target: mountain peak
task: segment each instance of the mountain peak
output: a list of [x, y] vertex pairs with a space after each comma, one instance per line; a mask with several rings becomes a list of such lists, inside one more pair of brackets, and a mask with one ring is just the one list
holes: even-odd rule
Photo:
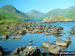
[[16, 12], [16, 10], [19, 14], [19, 12], [14, 6], [10, 5], [6, 5], [2, 7], [3, 8], [0, 8], [4, 10], [12, 13], [12, 12]]
[[[20, 19], [24, 19], [29, 18], [27, 14], [26, 16], [26, 13], [24, 13], [16, 9], [14, 6], [10, 5], [6, 5], [2, 7], [0, 12], [1, 12], [1, 10], [4, 15], [2, 16], [7, 16], [9, 18]], [[10, 16], [9, 17], [9, 15], [10, 15]]]
[[32, 10], [27, 13], [29, 16], [38, 17], [42, 16], [44, 13], [40, 12], [36, 10]]
[[38, 12], [42, 13], [42, 12], [32, 9], [31, 12]]
[[1, 8], [14, 8], [14, 6], [10, 5], [6, 5]]

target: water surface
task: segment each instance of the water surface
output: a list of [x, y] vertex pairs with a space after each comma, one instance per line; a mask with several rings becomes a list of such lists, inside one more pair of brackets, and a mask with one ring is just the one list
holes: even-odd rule
[[[53, 35], [47, 36], [42, 33], [40, 34], [33, 34], [27, 33], [24, 35], [23, 36], [18, 34], [20, 36], [20, 40], [14, 39], [16, 40], [14, 40], [10, 38], [7, 40], [0, 40], [0, 46], [2, 46], [3, 47], [5, 51], [13, 51], [15, 48], [20, 47], [24, 45], [24, 46], [28, 46], [29, 41], [32, 40], [33, 42], [32, 41], [32, 46], [38, 46], [39, 47], [41, 51], [46, 51], [39, 46], [42, 45], [44, 41], [55, 42], [58, 37], [54, 36]], [[70, 35], [69, 32], [71, 30], [72, 26], [75, 26], [75, 22], [58, 22], [54, 23], [42, 23], [46, 25], [52, 24], [50, 25], [55, 26], [60, 26], [64, 27], [64, 28], [63, 32], [67, 34], [62, 35], [64, 36], [59, 37], [60, 38], [63, 40], [64, 39], [67, 37], [71, 37], [72, 41], [71, 45], [66, 49], [63, 51], [75, 51], [75, 35]], [[1, 34], [0, 36], [1, 38]], [[11, 37], [11, 36], [10, 35], [10, 37]]]

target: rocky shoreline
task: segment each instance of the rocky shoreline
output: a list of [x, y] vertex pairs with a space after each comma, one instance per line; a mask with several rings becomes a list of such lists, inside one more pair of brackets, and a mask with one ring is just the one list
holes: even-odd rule
[[38, 24], [34, 22], [29, 22], [27, 23], [21, 23], [11, 24], [7, 25], [3, 28], [2, 29], [5, 33], [6, 34], [2, 36], [2, 39], [6, 39], [7, 40], [8, 39], [7, 36], [10, 37], [8, 36], [14, 35], [10, 38], [13, 39], [20, 39], [20, 37], [19, 36], [15, 36], [16, 34], [25, 35], [27, 33], [33, 34], [38, 33], [40, 34], [43, 33], [47, 36], [51, 35], [51, 34], [58, 37], [62, 35], [60, 34], [65, 34], [63, 31], [64, 28], [61, 26], [57, 27], [57, 26], [48, 25], [48, 26], [44, 24]]
[[[9, 38], [15, 40], [15, 39], [20, 40], [20, 36], [16, 36], [16, 34], [25, 35], [27, 33], [34, 34], [38, 33], [41, 34], [42, 33], [47, 36], [53, 35], [54, 36], [59, 37], [65, 34], [67, 34], [63, 32], [64, 27], [60, 26], [53, 26], [49, 24], [50, 25], [46, 25], [41, 23], [41, 24], [34, 22], [26, 22], [28, 23], [23, 23], [9, 24], [5, 25], [5, 27], [0, 28], [4, 31], [6, 32], [1, 36], [0, 40], [8, 40]], [[71, 39], [72, 38], [68, 37], [63, 40], [59, 38], [56, 39], [56, 43], [46, 41], [42, 43], [44, 44], [41, 46], [41, 47], [49, 51], [49, 53], [56, 54], [60, 53], [60, 51], [62, 51], [67, 48], [68, 48], [68, 47], [71, 43]], [[44, 51], [42, 55], [42, 50], [41, 52], [40, 49], [36, 46], [31, 46], [33, 41], [31, 40], [30, 39], [28, 46], [25, 46], [19, 47], [14, 50], [13, 51], [10, 55], [11, 56], [43, 56], [43, 55], [44, 54], [48, 54], [46, 53]], [[69, 34], [75, 35], [75, 27], [73, 26], [71, 30], [70, 29]], [[0, 53], [1, 56], [3, 54], [1, 53]]]

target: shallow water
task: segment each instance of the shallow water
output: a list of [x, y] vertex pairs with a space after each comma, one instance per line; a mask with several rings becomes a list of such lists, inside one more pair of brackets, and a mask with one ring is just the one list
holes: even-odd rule
[[[39, 47], [41, 51], [46, 51], [39, 46], [42, 45], [44, 41], [55, 42], [58, 37], [52, 35], [48, 36], [44, 35], [43, 33], [41, 34], [33, 34], [27, 33], [24, 35], [23, 36], [18, 34], [20, 36], [20, 40], [14, 39], [16, 40], [14, 40], [10, 38], [7, 40], [0, 40], [0, 46], [2, 46], [3, 47], [5, 51], [12, 51], [16, 48], [24, 45], [24, 46], [28, 46], [29, 41], [32, 40], [33, 42], [32, 41], [32, 46], [38, 46]], [[42, 23], [48, 25], [50, 24], [54, 26], [60, 26], [64, 27], [64, 28], [63, 32], [67, 34], [65, 34], [62, 36], [58, 38], [65, 39], [67, 37], [71, 37], [72, 41], [71, 45], [66, 49], [63, 51], [75, 51], [75, 35], [70, 35], [68, 31], [71, 31], [69, 30], [73, 27], [71, 26], [75, 26], [75, 22], [58, 22], [54, 23]], [[0, 35], [0, 37], [1, 37], [1, 36]], [[11, 37], [11, 36], [10, 35], [10, 37]]]

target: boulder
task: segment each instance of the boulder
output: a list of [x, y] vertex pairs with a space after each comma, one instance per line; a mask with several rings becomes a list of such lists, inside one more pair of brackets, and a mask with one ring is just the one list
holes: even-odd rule
[[4, 48], [0, 47], [0, 56], [3, 56], [3, 49]]
[[15, 36], [12, 36], [11, 39], [15, 39]]
[[48, 48], [52, 45], [54, 45], [54, 43], [46, 41], [44, 41], [43, 44], [43, 46]]
[[50, 35], [50, 33], [48, 32], [43, 33], [46, 35]]
[[56, 54], [60, 54], [58, 53], [64, 49], [62, 47], [57, 45], [54, 43], [45, 41], [43, 44], [44, 48], [45, 49], [49, 51], [51, 53]]
[[71, 44], [71, 39], [72, 38], [68, 37], [63, 40], [69, 45]]
[[48, 29], [52, 29], [52, 25], [48, 25]]
[[56, 45], [63, 46], [68, 46], [68, 45], [65, 41], [60, 39], [61, 38], [57, 38], [56, 41]]
[[27, 44], [30, 46], [33, 44], [31, 43]]
[[26, 34], [26, 31], [24, 30], [22, 31], [20, 31], [19, 34], [24, 35]]
[[15, 33], [16, 34], [18, 34], [17, 30]]
[[3, 35], [2, 38], [4, 40], [6, 40], [10, 37], [7, 35]]
[[[18, 48], [11, 53], [10, 56], [16, 56], [14, 55], [21, 56], [40, 56], [40, 52], [41, 53], [39, 49], [37, 48], [39, 47], [33, 46], [26, 46], [26, 47], [22, 49], [22, 47], [18, 49]], [[15, 51], [15, 52], [14, 53], [14, 51]], [[17, 54], [17, 52], [18, 52], [18, 53]]]
[[67, 38], [63, 40], [66, 42], [70, 42], [71, 40], [70, 36], [69, 38], [68, 36]]
[[34, 41], [30, 40], [29, 43], [32, 43]]
[[20, 39], [20, 37], [19, 36], [15, 36], [15, 39]]
[[60, 46], [55, 45], [53, 46], [51, 47], [53, 48], [48, 48], [48, 51], [51, 53], [55, 54], [59, 54], [61, 50], [62, 52], [63, 48]]

